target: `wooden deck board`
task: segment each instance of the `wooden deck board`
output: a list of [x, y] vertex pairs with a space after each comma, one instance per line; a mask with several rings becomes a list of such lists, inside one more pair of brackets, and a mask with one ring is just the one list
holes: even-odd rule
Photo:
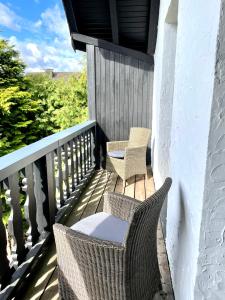
[[124, 194], [130, 197], [133, 197], [134, 199], [135, 195], [135, 176], [131, 177], [131, 178], [127, 180], [127, 184], [125, 188]]
[[101, 212], [103, 210], [104, 194], [104, 193], [109, 192], [113, 192], [115, 190], [117, 179], [118, 176], [116, 174], [112, 173], [108, 175], [106, 176], [108, 176], [108, 180], [104, 191], [103, 192], [103, 193], [99, 202], [99, 204], [96, 212]]
[[83, 212], [82, 217], [83, 218], [84, 218], [92, 214], [96, 213], [97, 208], [104, 192], [106, 185], [108, 181], [108, 177], [105, 171], [101, 173], [102, 174], [97, 186], [89, 201], [88, 204]]
[[[90, 183], [82, 195], [80, 200], [68, 218], [66, 225], [70, 226], [81, 219], [94, 213], [102, 211], [104, 198], [103, 196], [106, 191], [114, 191], [140, 200], [144, 200], [152, 194], [154, 193], [154, 182], [152, 176], [151, 170], [148, 170], [148, 175], [146, 178], [143, 176], [135, 176], [129, 179], [125, 188], [124, 189], [122, 180], [115, 174], [106, 173], [105, 171], [97, 171]], [[42, 266], [37, 273], [33, 281], [29, 284], [29, 288], [22, 299], [29, 300], [58, 300], [59, 298], [58, 290], [57, 267], [55, 248], [54, 244], [50, 246], [50, 250], [43, 262]], [[167, 260], [165, 246], [160, 223], [157, 231], [158, 239], [158, 252], [160, 269], [162, 274], [162, 284], [165, 294], [171, 297], [172, 293], [172, 287]]]
[[23, 300], [35, 300], [40, 299], [41, 296], [44, 292], [51, 276], [55, 269], [57, 263], [56, 258], [56, 253], [55, 246], [53, 243], [50, 247], [49, 251], [46, 256], [42, 262], [42, 267], [37, 272], [33, 280], [29, 281], [29, 288], [23, 296]]
[[71, 226], [75, 223], [80, 220], [83, 215], [84, 211], [89, 203], [98, 185], [101, 178], [103, 172], [101, 171], [97, 171], [93, 178], [82, 195], [80, 200], [78, 204], [74, 209], [67, 220], [66, 223], [67, 226]]
[[144, 201], [146, 199], [145, 182], [145, 176], [143, 175], [136, 175], [135, 178], [135, 198], [141, 201]]
[[146, 194], [146, 198], [150, 197], [155, 191], [154, 180], [151, 169], [148, 168], [148, 173], [146, 177], [145, 178], [145, 186]]

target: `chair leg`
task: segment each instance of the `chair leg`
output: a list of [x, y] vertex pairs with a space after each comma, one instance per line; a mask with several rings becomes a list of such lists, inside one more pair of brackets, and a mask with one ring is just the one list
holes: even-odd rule
[[147, 180], [148, 178], [148, 171], [146, 167], [145, 179]]
[[123, 188], [127, 187], [126, 186], [126, 180], [123, 180]]

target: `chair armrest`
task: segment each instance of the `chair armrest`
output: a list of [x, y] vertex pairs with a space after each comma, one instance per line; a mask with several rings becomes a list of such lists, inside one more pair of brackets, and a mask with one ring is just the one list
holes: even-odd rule
[[142, 158], [146, 159], [146, 156], [147, 146], [134, 146], [130, 147], [126, 147], [125, 152], [125, 160], [133, 160], [144, 159]]
[[130, 197], [126, 196], [116, 193], [109, 192], [104, 195], [104, 200], [103, 211], [109, 213], [113, 215], [129, 222], [130, 222], [133, 214], [134, 209], [142, 203], [142, 202]]
[[107, 152], [119, 150], [125, 150], [125, 149], [128, 145], [128, 141], [115, 141], [111, 142], [107, 142]]

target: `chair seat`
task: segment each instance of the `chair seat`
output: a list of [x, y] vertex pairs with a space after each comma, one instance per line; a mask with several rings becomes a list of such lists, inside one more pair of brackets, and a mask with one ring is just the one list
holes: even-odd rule
[[72, 229], [87, 235], [90, 236], [104, 240], [115, 242], [122, 244], [124, 243], [126, 238], [129, 227], [129, 223], [128, 222], [121, 219], [110, 214], [104, 212], [100, 212], [100, 213], [95, 214], [83, 219], [71, 226], [71, 230]]
[[115, 158], [123, 159], [125, 155], [125, 151], [123, 150], [118, 150], [114, 151], [111, 151], [107, 153], [108, 155], [109, 156]]

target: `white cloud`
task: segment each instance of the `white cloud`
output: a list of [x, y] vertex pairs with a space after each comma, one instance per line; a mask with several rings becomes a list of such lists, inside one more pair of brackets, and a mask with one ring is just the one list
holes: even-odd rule
[[0, 25], [4, 26], [13, 30], [18, 31], [21, 29], [20, 22], [20, 17], [15, 14], [9, 7], [0, 2]]
[[34, 27], [36, 28], [40, 28], [42, 26], [42, 22], [43, 21], [39, 20], [38, 21], [34, 23]]
[[53, 43], [50, 47], [46, 41], [41, 41], [40, 43], [36, 43], [32, 41], [27, 40], [23, 41], [18, 40], [15, 36], [11, 36], [9, 40], [11, 44], [15, 45], [16, 49], [21, 53], [21, 58], [27, 64], [26, 72], [37, 71], [50, 68], [54, 69], [56, 71], [80, 71], [82, 68], [82, 63], [81, 63], [83, 55], [80, 53], [76, 53], [71, 49], [66, 50]]
[[[81, 63], [83, 56], [79, 50], [76, 54], [72, 48], [68, 26], [62, 10], [57, 4], [53, 8], [49, 8], [44, 11], [36, 22], [31, 25], [25, 27], [33, 33], [30, 38], [20, 39], [15, 36], [11, 36], [9, 40], [11, 44], [15, 45], [16, 49], [20, 52], [22, 60], [26, 63], [27, 66], [26, 71], [38, 70], [50, 68], [54, 69], [56, 71], [79, 71], [82, 67]], [[29, 20], [23, 20], [22, 27], [29, 23]]]
[[41, 53], [39, 49], [38, 50], [38, 46], [34, 43], [28, 43], [26, 46], [27, 49], [31, 52], [32, 56], [38, 59], [41, 57]]
[[68, 39], [69, 35], [69, 31], [67, 23], [63, 14], [58, 5], [56, 4], [53, 8], [49, 8], [44, 11], [41, 15], [41, 20], [43, 27], [45, 27], [48, 31], [49, 32], [55, 34], [55, 35], [64, 39]]

